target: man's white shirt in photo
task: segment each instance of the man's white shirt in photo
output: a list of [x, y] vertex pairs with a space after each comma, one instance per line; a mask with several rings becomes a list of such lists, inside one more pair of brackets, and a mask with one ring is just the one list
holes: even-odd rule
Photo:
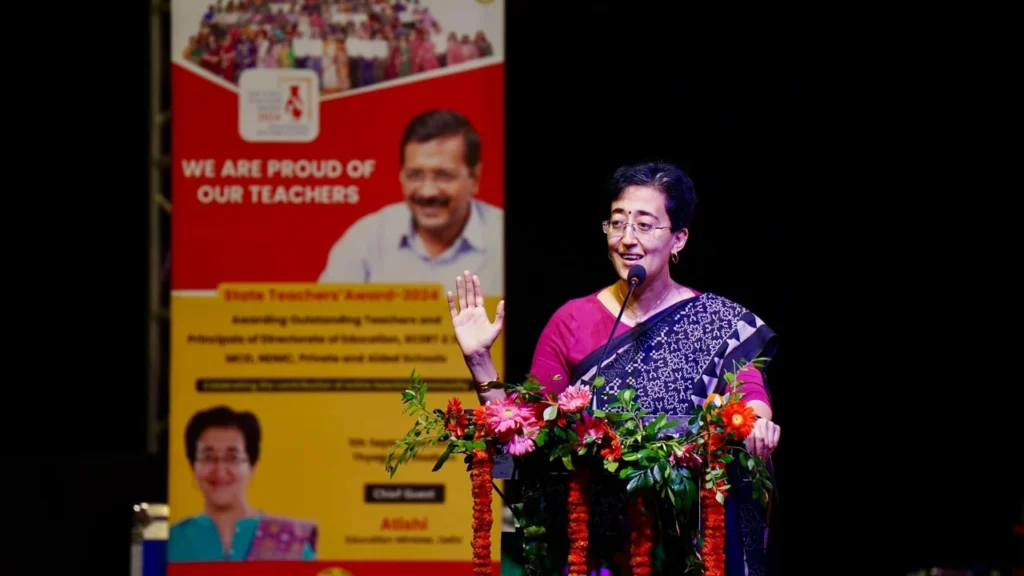
[[428, 255], [419, 237], [415, 231], [411, 211], [405, 203], [394, 203], [363, 217], [352, 225], [331, 248], [326, 266], [319, 278], [319, 283], [350, 283], [441, 284], [444, 290], [454, 292], [455, 278], [467, 270], [479, 277], [485, 295], [504, 295], [504, 213], [502, 209], [473, 199], [469, 217], [462, 233], [446, 251], [435, 258]]

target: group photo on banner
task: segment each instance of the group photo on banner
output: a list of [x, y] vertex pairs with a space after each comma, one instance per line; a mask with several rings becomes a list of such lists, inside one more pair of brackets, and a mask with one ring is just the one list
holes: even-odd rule
[[[472, 574], [474, 569], [471, 477], [456, 465], [434, 472], [429, 449], [397, 479], [386, 470], [387, 455], [408, 425], [396, 402], [415, 373], [431, 380], [427, 401], [476, 405], [477, 396], [450, 321], [447, 293], [457, 275], [472, 269], [486, 287], [480, 305], [495, 314], [505, 286], [504, 231], [505, 132], [504, 9], [503, 1], [223, 1], [172, 0], [172, 266], [168, 573], [174, 576], [217, 574], [304, 574], [326, 576]], [[493, 569], [498, 571], [500, 521], [492, 525]], [[494, 341], [494, 367], [503, 373], [504, 337]]]

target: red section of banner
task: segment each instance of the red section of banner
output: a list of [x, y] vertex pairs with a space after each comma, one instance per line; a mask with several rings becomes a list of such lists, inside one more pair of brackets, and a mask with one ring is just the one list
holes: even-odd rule
[[[473, 572], [472, 562], [401, 562], [343, 561], [339, 562], [234, 562], [168, 564], [167, 576], [361, 576], [471, 576]], [[492, 570], [493, 576], [500, 576], [500, 563], [494, 563]]]
[[[173, 201], [172, 233], [174, 238], [172, 290], [213, 290], [222, 282], [315, 282], [324, 266], [329, 248], [355, 220], [387, 204], [401, 200], [398, 178], [400, 158], [399, 143], [407, 122], [416, 114], [434, 108], [454, 109], [468, 117], [482, 137], [482, 172], [479, 199], [503, 207], [504, 189], [504, 64], [499, 64], [325, 101], [320, 103], [320, 133], [313, 143], [248, 143], [239, 136], [239, 94], [178, 65], [173, 66]], [[201, 160], [213, 159], [218, 174], [226, 161], [261, 159], [265, 168], [268, 160], [339, 160], [343, 165], [353, 160], [374, 160], [370, 178], [302, 179], [186, 176], [182, 163], [189, 162], [198, 169]], [[312, 204], [250, 202], [253, 186], [324, 185], [358, 186], [358, 203]], [[240, 185], [245, 201], [224, 204], [200, 202], [198, 190], [202, 186]]]

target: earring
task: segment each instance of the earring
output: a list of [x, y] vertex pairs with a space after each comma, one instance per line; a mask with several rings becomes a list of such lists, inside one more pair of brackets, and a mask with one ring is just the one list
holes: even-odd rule
[[674, 263], [678, 263], [679, 259], [679, 257], [678, 252], [673, 252], [671, 256], [671, 261]]

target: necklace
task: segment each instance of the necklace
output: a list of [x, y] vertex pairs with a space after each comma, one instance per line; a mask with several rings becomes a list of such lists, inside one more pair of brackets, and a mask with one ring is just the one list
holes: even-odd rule
[[[671, 287], [665, 291], [665, 292], [655, 303], [650, 310], [655, 311], [659, 308], [658, 307], [668, 294], [674, 291], [674, 287]], [[635, 309], [627, 302], [626, 303], [627, 308], [633, 313], [636, 318], [638, 323], [643, 322], [643, 315], [637, 313]], [[625, 302], [625, 296], [620, 289], [620, 294], [623, 298]]]

